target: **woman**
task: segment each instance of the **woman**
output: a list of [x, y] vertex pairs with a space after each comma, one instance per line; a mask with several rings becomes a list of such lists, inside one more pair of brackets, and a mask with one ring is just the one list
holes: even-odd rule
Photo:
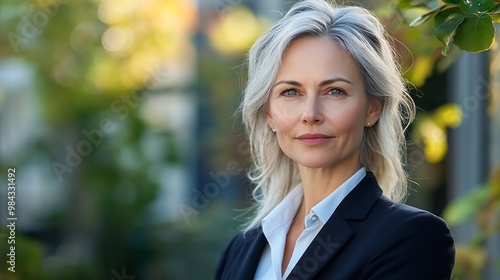
[[216, 279], [434, 279], [450, 279], [455, 257], [454, 244], [450, 231], [442, 219], [425, 211], [397, 203], [405, 197], [407, 182], [402, 160], [405, 150], [404, 129], [413, 120], [415, 107], [404, 86], [394, 54], [382, 25], [369, 11], [359, 7], [342, 7], [319, 0], [307, 0], [298, 3], [253, 45], [249, 53], [249, 78], [241, 108], [243, 120], [248, 134], [255, 167], [250, 176], [257, 186], [254, 193], [258, 206], [256, 215], [244, 232], [236, 236], [227, 247], [220, 260], [216, 272]]

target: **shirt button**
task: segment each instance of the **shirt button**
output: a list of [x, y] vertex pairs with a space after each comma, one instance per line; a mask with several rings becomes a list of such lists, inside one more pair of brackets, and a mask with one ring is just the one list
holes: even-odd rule
[[311, 217], [311, 221], [314, 222], [316, 222], [318, 218], [319, 217], [315, 214], [314, 213]]

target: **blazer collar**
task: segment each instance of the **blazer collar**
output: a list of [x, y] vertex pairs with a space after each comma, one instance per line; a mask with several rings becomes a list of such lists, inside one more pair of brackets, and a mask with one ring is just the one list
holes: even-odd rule
[[377, 182], [375, 177], [372, 172], [367, 172], [366, 176], [363, 179], [340, 204], [337, 210], [341, 212], [342, 216], [346, 219], [350, 219], [361, 220], [365, 219], [376, 200], [379, 199], [382, 194], [382, 191]]
[[363, 179], [349, 194], [342, 202], [308, 247], [287, 278], [288, 279], [314, 279], [315, 275], [338, 253], [347, 241], [351, 238], [353, 231], [347, 221], [365, 219], [376, 200], [382, 195], [382, 191], [378, 185], [374, 175], [368, 171], [366, 175]]

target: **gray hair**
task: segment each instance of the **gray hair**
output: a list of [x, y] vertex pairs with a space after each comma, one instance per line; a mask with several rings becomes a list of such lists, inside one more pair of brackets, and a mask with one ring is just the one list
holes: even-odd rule
[[322, 0], [305, 0], [297, 3], [277, 22], [255, 42], [248, 54], [248, 81], [240, 108], [245, 129], [249, 139], [250, 149], [254, 164], [248, 175], [250, 179], [256, 186], [253, 192], [257, 205], [256, 215], [247, 225], [247, 230], [258, 225], [263, 218], [277, 205], [300, 180], [296, 164], [281, 151], [275, 135], [270, 129], [266, 120], [270, 92], [280, 66], [283, 54], [293, 40], [303, 37], [328, 37], [345, 50], [358, 62], [368, 97], [380, 103], [382, 108], [378, 122], [374, 125], [365, 129], [361, 149], [361, 164], [368, 170], [373, 172], [385, 195], [395, 201], [400, 201], [405, 198], [407, 189], [407, 177], [403, 162], [406, 152], [404, 132], [415, 116], [415, 105], [408, 93], [393, 49], [388, 41], [389, 37], [380, 21], [369, 11], [361, 7], [353, 6], [342, 6]]

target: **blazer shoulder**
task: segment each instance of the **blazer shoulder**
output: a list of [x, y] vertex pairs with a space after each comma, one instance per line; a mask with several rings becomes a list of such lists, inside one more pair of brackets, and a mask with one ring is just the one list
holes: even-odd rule
[[238, 233], [230, 242], [226, 247], [220, 258], [216, 268], [215, 279], [242, 279], [243, 275], [248, 275], [254, 272], [266, 243], [266, 240], [262, 232], [261, 226], [257, 228], [254, 228], [247, 231]]
[[417, 222], [433, 221], [436, 225], [448, 227], [444, 220], [440, 217], [432, 213], [425, 210], [421, 209], [408, 205], [399, 203], [392, 201], [387, 198], [382, 196], [375, 204], [374, 208], [375, 212], [382, 213], [388, 219], [393, 223], [399, 221], [412, 221]]
[[373, 279], [400, 279], [404, 275], [412, 275], [408, 279], [450, 279], [454, 263], [455, 253], [454, 240], [449, 228], [443, 219], [427, 211], [403, 204], [396, 203], [382, 197], [375, 205], [374, 209], [379, 223], [379, 236], [367, 269], [367, 274], [374, 276]]
[[248, 231], [244, 232], [240, 232], [235, 235], [231, 240], [226, 247], [223, 252], [222, 257], [226, 257], [227, 255], [231, 255], [239, 251], [240, 251], [241, 248], [249, 246], [259, 235], [262, 231], [263, 230], [259, 227], [248, 230]]
[[454, 241], [450, 229], [444, 220], [440, 217], [427, 211], [411, 206], [394, 202], [384, 197], [380, 197], [374, 205], [370, 213], [367, 218], [367, 223], [373, 226], [372, 228], [378, 235], [381, 246], [386, 241], [386, 245], [397, 241], [398, 240], [410, 246], [423, 246], [432, 251], [431, 244], [442, 243], [437, 248], [441, 248], [454, 249]]
[[234, 247], [239, 248], [249, 246], [249, 244], [253, 243], [262, 233], [262, 229], [261, 227], [257, 227], [251, 229], [247, 231], [240, 232], [235, 235], [229, 244], [227, 249], [231, 249], [228, 247]]

